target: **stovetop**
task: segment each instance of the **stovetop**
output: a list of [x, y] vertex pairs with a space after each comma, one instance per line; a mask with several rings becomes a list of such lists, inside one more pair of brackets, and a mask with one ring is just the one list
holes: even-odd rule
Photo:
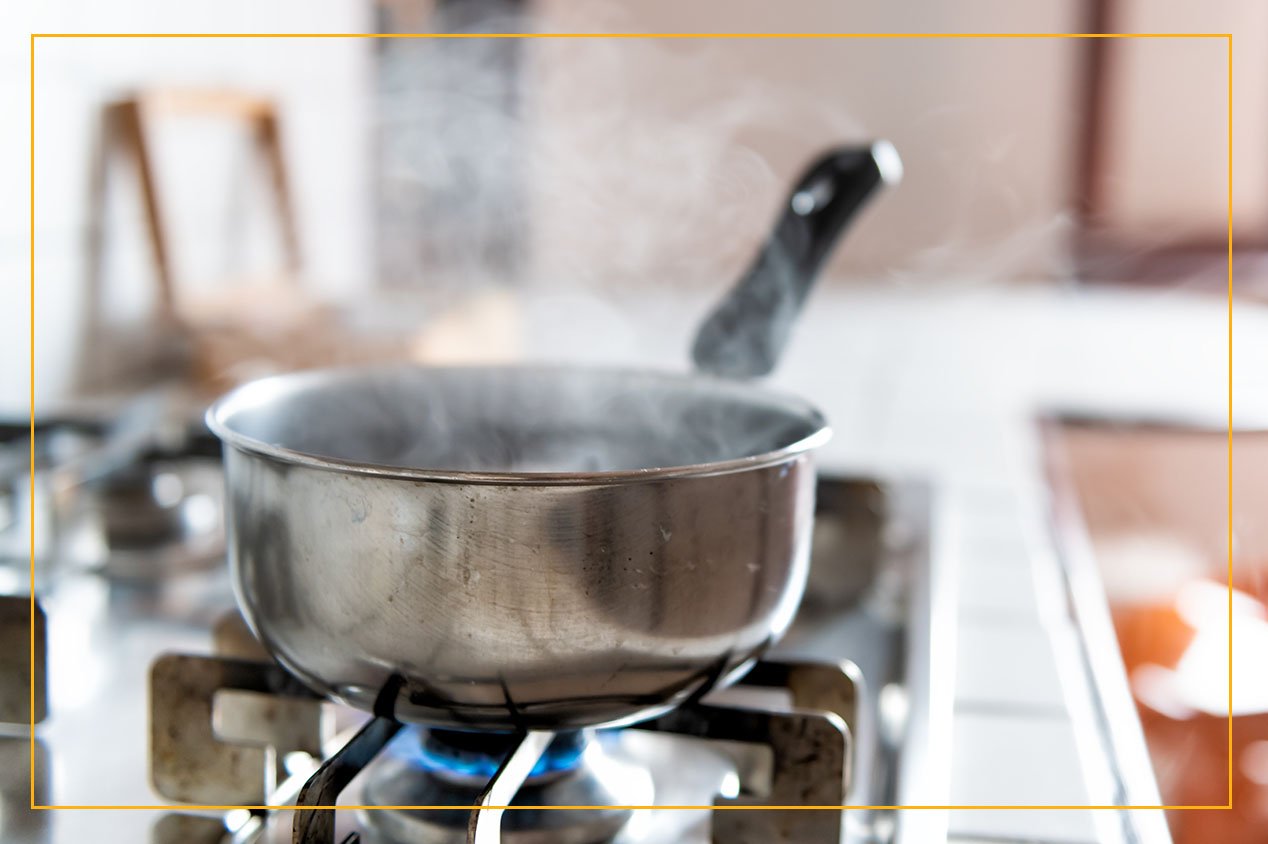
[[[17, 842], [291, 840], [291, 812], [282, 811], [256, 816], [236, 811], [191, 811], [158, 795], [151, 781], [151, 669], [164, 653], [207, 659], [224, 644], [216, 641], [235, 605], [225, 566], [201, 567], [165, 563], [150, 567], [85, 566], [60, 557], [42, 562], [37, 593], [47, 617], [48, 718], [35, 729], [35, 803], [83, 807], [126, 805], [152, 808], [30, 810], [30, 744], [24, 727], [0, 728], [1, 840]], [[830, 477], [821, 480], [810, 584], [794, 626], [755, 674], [784, 671], [778, 665], [853, 662], [859, 699], [847, 725], [852, 769], [845, 801], [852, 805], [938, 804], [948, 802], [949, 733], [954, 659], [954, 597], [948, 560], [939, 558], [940, 512], [932, 489], [919, 483]], [[613, 759], [641, 762], [655, 804], [708, 806], [757, 782], [759, 795], [737, 798], [758, 803], [771, 778], [769, 755], [753, 762], [724, 743], [709, 743], [661, 729], [636, 729], [602, 738]], [[620, 841], [707, 841], [734, 827], [725, 840], [771, 840], [753, 812], [637, 811]], [[945, 841], [945, 813], [853, 809], [845, 813], [846, 841]], [[367, 716], [325, 702], [324, 726], [312, 752], [277, 758], [277, 801], [291, 800], [320, 760], [344, 746]], [[707, 696], [701, 706], [789, 708], [788, 693], [748, 685]], [[9, 561], [0, 585], [18, 596], [27, 574], [19, 561]], [[352, 830], [366, 830], [364, 813], [335, 812], [339, 841]], [[358, 805], [363, 795], [364, 778], [354, 779], [339, 797], [340, 805]], [[26, 598], [7, 603], [25, 647]], [[217, 730], [232, 738], [232, 718], [219, 711]], [[413, 728], [405, 728], [388, 747], [418, 739]]]

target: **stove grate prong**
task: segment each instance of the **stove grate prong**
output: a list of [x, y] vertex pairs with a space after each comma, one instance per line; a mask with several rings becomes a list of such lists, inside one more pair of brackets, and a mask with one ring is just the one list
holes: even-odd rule
[[468, 821], [467, 844], [500, 844], [501, 837], [500, 830], [504, 810], [500, 808], [487, 808], [509, 805], [556, 736], [553, 731], [528, 731], [518, 735], [511, 750], [480, 795]]

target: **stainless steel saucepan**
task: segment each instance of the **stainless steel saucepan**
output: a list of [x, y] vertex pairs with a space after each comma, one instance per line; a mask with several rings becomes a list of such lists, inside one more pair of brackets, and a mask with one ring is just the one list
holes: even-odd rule
[[[736, 678], [786, 630], [798, 605], [807, 575], [814, 492], [813, 450], [830, 436], [823, 417], [804, 401], [717, 376], [559, 367], [431, 368], [400, 366], [297, 373], [250, 383], [221, 399], [208, 413], [209, 426], [224, 441], [230, 547], [239, 603], [256, 634], [281, 663], [314, 689], [357, 707], [433, 726], [495, 730], [560, 730], [645, 719]], [[694, 349], [698, 367], [714, 373], [752, 375], [769, 369], [830, 245], [867, 196], [893, 173], [893, 149], [881, 144], [832, 152], [815, 163], [797, 184], [771, 238], [751, 270], [702, 328]]]

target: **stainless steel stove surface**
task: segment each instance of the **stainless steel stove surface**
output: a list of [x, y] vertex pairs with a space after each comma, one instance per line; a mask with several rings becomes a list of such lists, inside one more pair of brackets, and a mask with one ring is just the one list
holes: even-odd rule
[[[920, 484], [824, 478], [820, 486], [811, 582], [790, 635], [738, 685], [631, 729], [565, 736], [546, 749], [529, 733], [487, 792], [488, 775], [512, 745], [493, 740], [425, 731], [318, 701], [262, 655], [237, 616], [226, 570], [191, 567], [149, 577], [122, 577], [117, 569], [61, 566], [40, 578], [39, 598], [48, 618], [48, 718], [35, 729], [35, 801], [48, 805], [77, 806], [170, 804], [170, 808], [29, 810], [30, 750], [24, 726], [0, 727], [0, 839], [6, 842], [219, 841], [468, 841], [468, 811], [424, 812], [396, 809], [248, 812], [183, 809], [180, 803], [391, 805], [543, 804], [653, 806], [947, 803], [948, 749], [955, 627], [946, 560], [936, 559], [942, 528], [934, 495]], [[945, 841], [945, 814], [854, 809], [843, 813], [715, 810], [481, 811], [475, 840], [516, 842], [616, 840], [620, 842]], [[25, 623], [25, 597], [8, 606]]]

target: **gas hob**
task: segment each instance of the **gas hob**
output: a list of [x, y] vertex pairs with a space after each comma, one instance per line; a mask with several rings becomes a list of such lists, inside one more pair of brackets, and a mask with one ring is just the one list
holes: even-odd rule
[[[35, 802], [44, 805], [128, 805], [149, 807], [119, 811], [84, 809], [30, 810], [31, 747], [23, 726], [6, 727], [0, 745], [7, 763], [0, 831], [5, 841], [298, 842], [596, 841], [897, 842], [945, 840], [945, 814], [877, 809], [794, 811], [746, 807], [946, 803], [949, 749], [942, 744], [951, 713], [955, 618], [946, 560], [938, 559], [940, 525], [936, 496], [922, 484], [828, 477], [820, 480], [810, 583], [791, 632], [738, 684], [634, 727], [564, 735], [551, 742], [537, 737], [431, 732], [320, 700], [268, 659], [237, 616], [225, 567], [139, 567], [134, 551], [126, 570], [50, 563], [36, 592], [47, 620], [47, 718], [35, 726]], [[15, 642], [27, 644], [28, 598], [14, 594], [1, 608]], [[584, 809], [420, 810], [415, 807], [585, 805]], [[22, 659], [0, 682], [21, 681], [27, 667]], [[249, 810], [200, 808], [209, 805], [271, 807]]]

